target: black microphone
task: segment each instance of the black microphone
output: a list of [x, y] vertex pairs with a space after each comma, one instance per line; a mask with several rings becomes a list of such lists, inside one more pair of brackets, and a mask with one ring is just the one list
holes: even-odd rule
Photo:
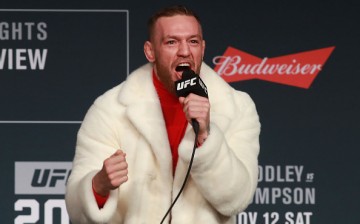
[[[181, 97], [185, 97], [189, 95], [191, 93], [193, 93], [200, 96], [208, 98], [208, 93], [206, 85], [204, 83], [199, 76], [200, 75], [196, 75], [194, 71], [190, 69], [187, 69], [183, 71], [181, 80], [175, 81], [176, 96]], [[199, 125], [198, 122], [194, 119], [192, 119], [192, 125], [196, 133], [199, 129]]]

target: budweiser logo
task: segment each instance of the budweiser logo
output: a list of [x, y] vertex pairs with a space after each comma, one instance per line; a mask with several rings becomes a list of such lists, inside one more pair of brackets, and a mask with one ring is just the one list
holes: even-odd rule
[[216, 65], [214, 69], [226, 82], [235, 82], [244, 80], [257, 79], [308, 89], [320, 71], [321, 71], [324, 64], [334, 49], [336, 47], [331, 47], [282, 56], [271, 58], [264, 57], [262, 59], [247, 53], [231, 47], [228, 47], [223, 56], [218, 56], [213, 59], [213, 63]]

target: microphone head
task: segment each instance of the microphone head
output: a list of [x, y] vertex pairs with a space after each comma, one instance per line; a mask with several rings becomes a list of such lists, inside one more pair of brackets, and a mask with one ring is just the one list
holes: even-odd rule
[[208, 98], [207, 88], [206, 86], [198, 75], [196, 75], [194, 71], [190, 69], [188, 69], [183, 71], [181, 80], [175, 81], [175, 85], [176, 95], [179, 97], [186, 97], [188, 94], [193, 93], [200, 96]]
[[182, 79], [188, 79], [193, 77], [197, 75], [195, 73], [194, 71], [190, 69], [187, 69], [183, 71], [182, 75]]

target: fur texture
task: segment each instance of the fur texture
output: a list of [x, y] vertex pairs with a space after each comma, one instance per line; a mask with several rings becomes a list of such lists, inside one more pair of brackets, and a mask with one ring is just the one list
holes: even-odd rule
[[[67, 184], [66, 201], [68, 212], [73, 223], [123, 223], [132, 224], [147, 223], [151, 224], [159, 223], [180, 189], [186, 173], [190, 159], [195, 136], [192, 127], [188, 125], [185, 135], [179, 146], [179, 159], [174, 177], [172, 173], [172, 158], [160, 104], [152, 80], [152, 65], [147, 64], [133, 72], [123, 83], [108, 91], [97, 99], [87, 113], [79, 130], [72, 172]], [[208, 88], [211, 110], [210, 135], [202, 146], [197, 149], [190, 177], [184, 191], [173, 208], [171, 216], [171, 224], [205, 224], [234, 223], [235, 215], [245, 209], [252, 199], [257, 183], [260, 124], [254, 103], [246, 93], [234, 90], [209, 67], [203, 63], [201, 77]], [[98, 209], [92, 190], [92, 177], [101, 169], [103, 161], [118, 149], [123, 150], [127, 155], [129, 180], [111, 193], [103, 209]], [[168, 215], [166, 224], [170, 220]]]

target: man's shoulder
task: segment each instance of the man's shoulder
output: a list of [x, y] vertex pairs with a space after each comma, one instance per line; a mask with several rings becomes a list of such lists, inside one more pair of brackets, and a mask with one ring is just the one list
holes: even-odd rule
[[148, 64], [145, 65], [140, 67], [129, 74], [126, 78], [126, 79], [116, 86], [108, 90], [98, 97], [95, 102], [101, 102], [105, 101], [106, 102], [110, 100], [110, 101], [119, 100], [126, 98], [131, 98], [133, 94], [135, 94], [140, 90], [142, 89], [142, 85], [144, 85], [145, 79], [146, 81], [147, 74], [151, 72], [151, 66]]
[[106, 91], [101, 95], [99, 96], [95, 99], [94, 104], [98, 105], [101, 104], [107, 104], [111, 103], [116, 100], [117, 97], [124, 83], [124, 81], [116, 86]]

